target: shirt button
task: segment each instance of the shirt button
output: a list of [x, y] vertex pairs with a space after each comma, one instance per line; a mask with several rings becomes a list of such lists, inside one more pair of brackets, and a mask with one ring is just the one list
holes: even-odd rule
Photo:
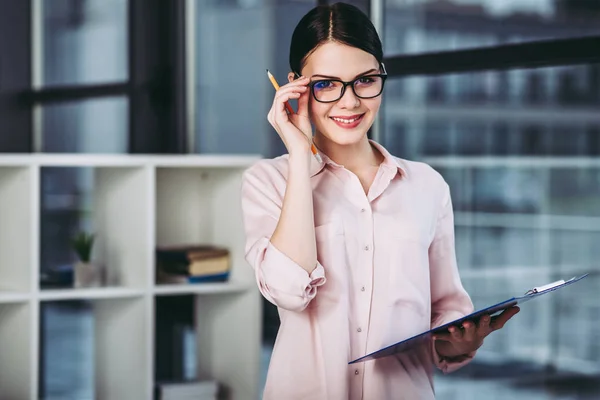
[[365, 251], [368, 251], [369, 250], [369, 246], [367, 244], [364, 248]]
[[363, 208], [359, 211], [362, 213], [363, 213], [367, 210], [364, 208]]
[[363, 287], [365, 286], [361, 287], [361, 291], [365, 292], [363, 291], [365, 291], [365, 287]]
[[357, 333], [358, 331], [359, 333], [363, 331], [362, 330], [360, 327], [357, 329]]
[[359, 370], [355, 370], [355, 375], [358, 375], [359, 374]]

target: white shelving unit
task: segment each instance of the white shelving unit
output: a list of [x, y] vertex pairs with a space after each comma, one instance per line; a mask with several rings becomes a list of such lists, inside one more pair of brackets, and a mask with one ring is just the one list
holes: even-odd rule
[[[38, 399], [40, 305], [44, 302], [86, 299], [93, 303], [95, 325], [95, 399], [152, 399], [154, 384], [154, 325], [156, 296], [194, 294], [199, 376], [216, 379], [225, 389], [227, 399], [253, 399], [259, 397], [259, 381], [261, 318], [260, 293], [256, 290], [252, 271], [244, 259], [244, 238], [240, 204], [240, 185], [243, 171], [260, 158], [251, 156], [213, 156], [205, 155], [155, 156], [135, 155], [57, 155], [25, 154], [0, 156], [0, 306], [0, 399]], [[94, 171], [93, 204], [93, 229], [97, 236], [93, 257], [107, 267], [107, 282], [104, 288], [40, 289], [40, 176], [42, 169], [55, 167], [90, 168]], [[160, 285], [155, 282], [155, 263], [154, 250], [158, 246], [200, 242], [213, 243], [230, 249], [233, 269], [228, 283]]]

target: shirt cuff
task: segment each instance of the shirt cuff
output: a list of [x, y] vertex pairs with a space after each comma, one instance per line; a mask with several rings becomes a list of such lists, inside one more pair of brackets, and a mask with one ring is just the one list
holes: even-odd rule
[[324, 267], [317, 261], [316, 267], [310, 274], [286, 255], [279, 250], [269, 241], [266, 247], [263, 259], [259, 269], [259, 284], [269, 286], [265, 288], [271, 293], [274, 298], [283, 296], [297, 298], [302, 302], [306, 302], [306, 304], [316, 296], [317, 288], [326, 282]]

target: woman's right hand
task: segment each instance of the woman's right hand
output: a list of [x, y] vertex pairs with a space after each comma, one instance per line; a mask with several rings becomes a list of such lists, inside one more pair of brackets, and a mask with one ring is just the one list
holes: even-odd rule
[[[267, 118], [269, 122], [274, 128], [284, 143], [290, 155], [310, 152], [312, 132], [311, 124], [308, 114], [308, 103], [310, 92], [308, 87], [309, 79], [306, 77], [302, 77], [283, 86], [276, 92], [273, 103]], [[284, 103], [292, 99], [298, 99], [298, 109], [296, 113], [288, 114]]]

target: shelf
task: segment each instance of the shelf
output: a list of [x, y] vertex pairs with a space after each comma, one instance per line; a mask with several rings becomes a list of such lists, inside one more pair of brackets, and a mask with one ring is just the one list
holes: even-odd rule
[[31, 297], [30, 293], [25, 292], [11, 291], [5, 291], [0, 288], [0, 304], [5, 303], [15, 303], [28, 301]]
[[146, 292], [142, 289], [113, 287], [102, 287], [98, 288], [90, 288], [72, 289], [68, 288], [60, 289], [45, 289], [40, 291], [39, 296], [40, 300], [49, 301], [60, 300], [91, 299], [112, 299], [127, 298], [143, 296]]
[[209, 283], [187, 284], [157, 284], [153, 290], [156, 295], [171, 295], [188, 294], [209, 295], [214, 294], [237, 293], [246, 291], [251, 287], [248, 283], [234, 282], [225, 282], [223, 283]]
[[[83, 326], [80, 337], [86, 338], [81, 371], [85, 377], [84, 389], [98, 399], [151, 399], [156, 379], [154, 375], [157, 349], [174, 351], [169, 344], [156, 343], [154, 306], [159, 302], [173, 303], [179, 296], [190, 304], [189, 322], [193, 324], [198, 374], [218, 380], [231, 399], [258, 398], [258, 373], [255, 367], [259, 361], [261, 308], [260, 293], [254, 289], [256, 277], [244, 258], [244, 234], [240, 198], [242, 173], [261, 156], [227, 155], [0, 154], [0, 341], [0, 355], [9, 362], [0, 365], [0, 398], [34, 400], [44, 396], [40, 389], [52, 388], [45, 395], [63, 398], [82, 374], [57, 367], [65, 348], [76, 352], [81, 350], [70, 338]], [[157, 246], [208, 243], [230, 249], [232, 267], [228, 283], [155, 284], [155, 251]], [[52, 286], [66, 279], [65, 266], [76, 263], [68, 240], [79, 230], [95, 234], [96, 239], [91, 256], [92, 260], [105, 268], [103, 285], [99, 287]], [[55, 377], [67, 385], [54, 387]], [[168, 371], [177, 367], [162, 364]]]
[[164, 155], [104, 154], [8, 154], [0, 156], [0, 167], [19, 167], [33, 165], [44, 167], [130, 167], [153, 166], [184, 166], [208, 168], [243, 168], [248, 167], [261, 158], [254, 155], [197, 155], [191, 154], [187, 155]]

